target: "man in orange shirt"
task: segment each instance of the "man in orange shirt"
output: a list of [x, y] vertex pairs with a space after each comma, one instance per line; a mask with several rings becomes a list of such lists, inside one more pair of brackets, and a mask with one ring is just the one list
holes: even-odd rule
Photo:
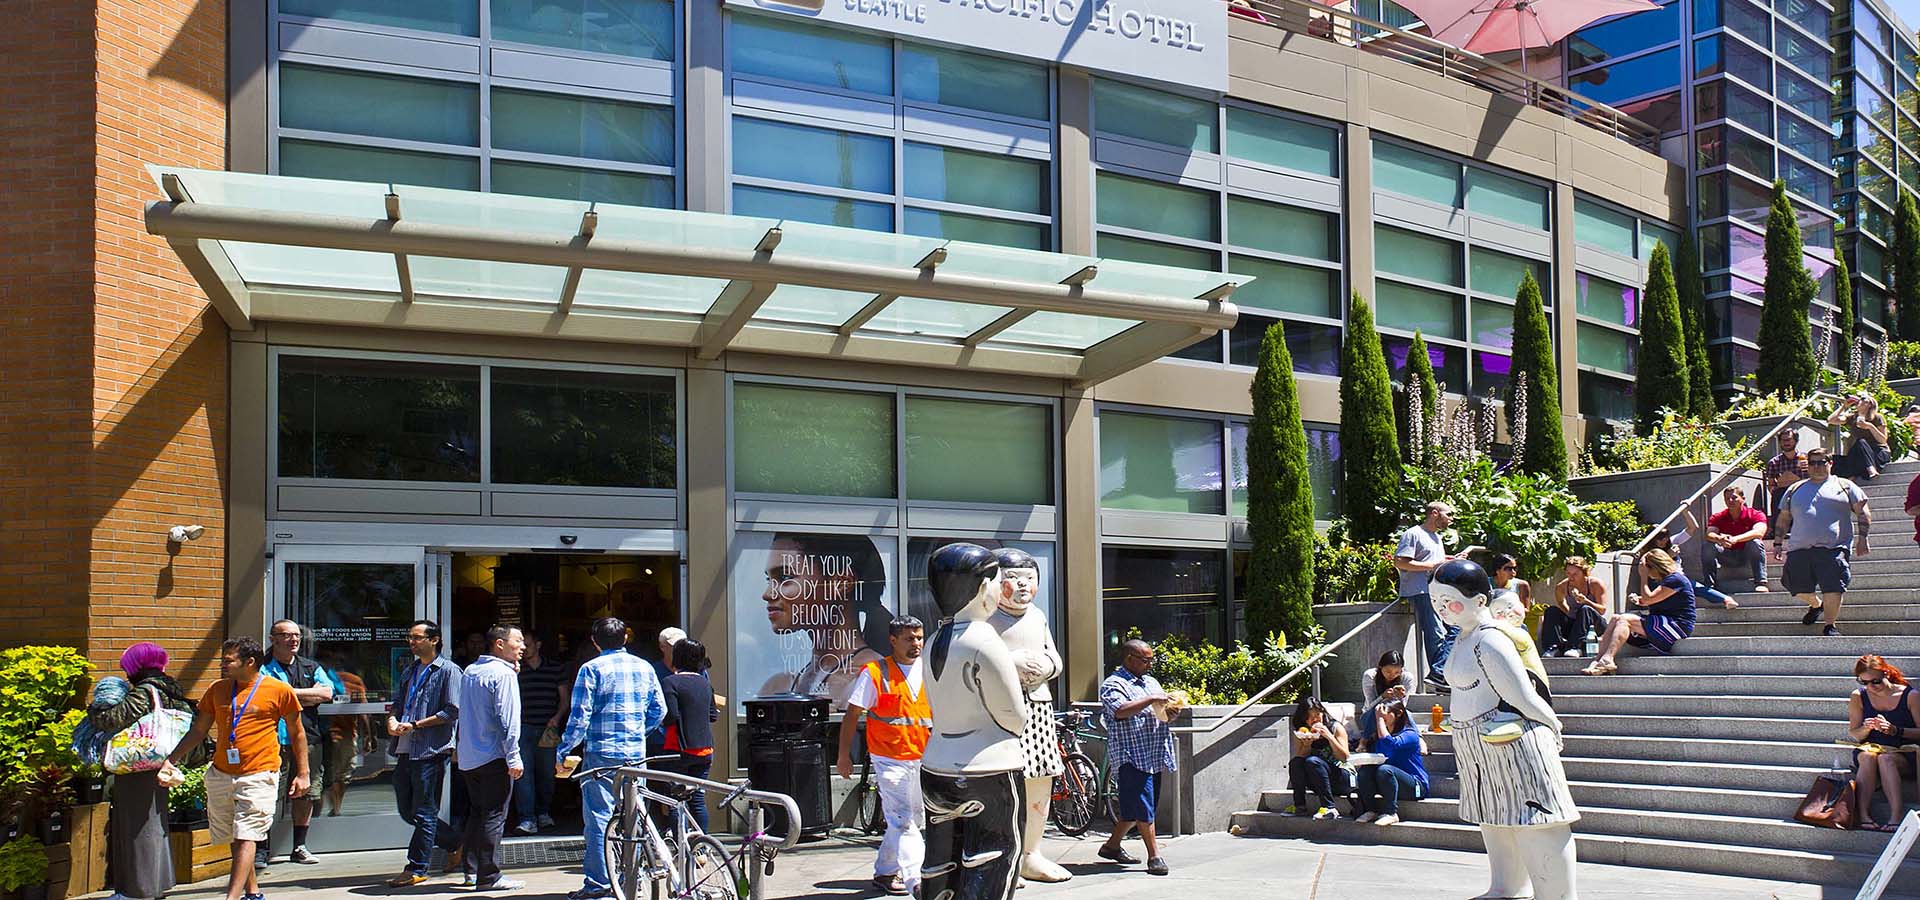
[[222, 643], [221, 679], [211, 686], [201, 701], [191, 729], [170, 756], [177, 767], [212, 732], [216, 743], [214, 758], [205, 779], [210, 837], [214, 843], [231, 842], [233, 860], [226, 900], [265, 900], [257, 885], [254, 863], [256, 845], [268, 838], [279, 794], [280, 750], [278, 735], [280, 723], [286, 723], [293, 774], [285, 793], [289, 796], [304, 796], [310, 782], [305, 732], [300, 721], [301, 705], [292, 688], [276, 679], [259, 677], [268, 655], [253, 638], [235, 637]]

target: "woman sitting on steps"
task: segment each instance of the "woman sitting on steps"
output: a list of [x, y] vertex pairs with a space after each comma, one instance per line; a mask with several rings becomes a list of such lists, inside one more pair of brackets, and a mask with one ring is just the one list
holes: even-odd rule
[[[1903, 815], [1903, 779], [1913, 773], [1909, 754], [1895, 749], [1920, 739], [1920, 695], [1916, 695], [1899, 669], [1878, 655], [1868, 654], [1858, 658], [1853, 669], [1860, 687], [1850, 695], [1848, 738], [1863, 745], [1854, 754], [1858, 792], [1858, 827], [1864, 830], [1893, 831]], [[1877, 784], [1890, 805], [1887, 824], [1874, 823], [1871, 816], [1871, 799]]]

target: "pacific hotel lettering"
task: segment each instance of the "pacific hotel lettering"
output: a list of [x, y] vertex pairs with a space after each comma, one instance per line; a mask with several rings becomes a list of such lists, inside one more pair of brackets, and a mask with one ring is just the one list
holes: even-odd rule
[[[1191, 21], [1128, 9], [1116, 13], [1110, 3], [1098, 3], [1090, 14], [1086, 27], [1105, 34], [1117, 34], [1129, 40], [1144, 39], [1151, 43], [1162, 43], [1173, 48], [1202, 52], [1206, 48], [1196, 37], [1196, 29]], [[991, 13], [1041, 21], [1065, 27], [1076, 25], [1083, 0], [938, 0], [939, 5], [978, 9]], [[893, 0], [843, 0], [848, 11], [917, 24], [926, 24], [928, 4]]]

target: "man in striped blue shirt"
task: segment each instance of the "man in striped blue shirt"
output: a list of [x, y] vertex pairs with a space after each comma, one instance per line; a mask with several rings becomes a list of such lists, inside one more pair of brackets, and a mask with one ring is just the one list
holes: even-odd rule
[[[573, 690], [569, 722], [556, 751], [556, 773], [563, 769], [571, 748], [581, 747], [581, 770], [638, 763], [646, 757], [646, 735], [661, 723], [666, 711], [664, 697], [658, 677], [648, 662], [626, 652], [627, 626], [621, 619], [605, 616], [594, 623], [590, 635], [600, 655], [581, 666]], [[581, 784], [585, 812], [584, 887], [567, 895], [572, 900], [593, 900], [612, 896], [603, 850], [606, 829], [615, 805], [611, 781], [590, 778]]]

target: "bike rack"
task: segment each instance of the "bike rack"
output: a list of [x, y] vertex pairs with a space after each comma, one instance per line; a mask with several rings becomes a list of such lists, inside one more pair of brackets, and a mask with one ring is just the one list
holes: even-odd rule
[[[775, 792], [760, 791], [749, 788], [739, 796], [748, 802], [747, 842], [777, 851], [790, 849], [799, 842], [801, 816], [796, 801], [788, 795]], [[739, 786], [641, 766], [621, 766], [618, 772], [647, 781], [657, 781], [677, 784], [701, 790], [729, 795], [739, 790]], [[764, 806], [779, 805], [787, 814], [788, 833], [777, 836], [765, 834]], [[747, 874], [749, 885], [749, 900], [764, 900], [763, 867], [755, 853]]]

